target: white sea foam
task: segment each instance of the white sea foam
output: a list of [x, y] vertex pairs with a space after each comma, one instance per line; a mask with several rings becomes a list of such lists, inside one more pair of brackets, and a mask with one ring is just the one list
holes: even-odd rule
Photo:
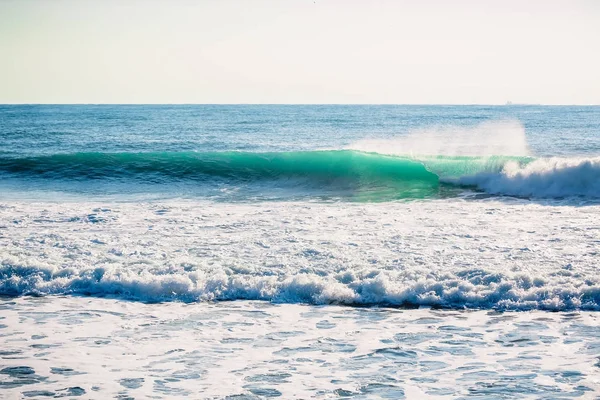
[[377, 204], [261, 203], [251, 205], [174, 201], [162, 204], [43, 204], [15, 203], [3, 206], [0, 212], [0, 293], [6, 295], [41, 294], [84, 294], [152, 301], [186, 301], [252, 299], [286, 303], [369, 305], [422, 305], [495, 309], [600, 310], [600, 280], [597, 273], [597, 244], [600, 238], [597, 222], [600, 206], [568, 207], [519, 202], [441, 200], [422, 202]]
[[524, 165], [514, 161], [510, 161], [505, 164], [501, 172], [485, 172], [471, 176], [465, 176], [455, 180], [462, 184], [473, 185], [489, 193], [509, 195], [541, 197], [558, 197], [581, 196], [596, 198], [600, 197], [600, 158], [581, 159], [577, 158], [541, 158]]
[[0, 382], [3, 398], [77, 397], [88, 399], [139, 398], [197, 398], [224, 399], [247, 398], [320, 399], [345, 398], [432, 399], [465, 398], [474, 393], [487, 398], [514, 398], [516, 389], [523, 398], [592, 398], [600, 392], [600, 383], [597, 372], [600, 316], [597, 312], [549, 313], [538, 311], [524, 313], [423, 309], [403, 311], [380, 308], [353, 308], [268, 304], [261, 302], [224, 302], [187, 305], [175, 302], [157, 304], [62, 296], [51, 298], [0, 299], [2, 313], [0, 343]]

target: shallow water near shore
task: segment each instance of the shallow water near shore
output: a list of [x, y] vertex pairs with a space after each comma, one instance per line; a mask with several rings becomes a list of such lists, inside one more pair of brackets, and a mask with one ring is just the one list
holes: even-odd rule
[[346, 398], [558, 398], [589, 397], [600, 390], [600, 345], [599, 314], [592, 312], [573, 313], [468, 311], [421, 309], [357, 308], [337, 306], [286, 305], [252, 301], [190, 304], [176, 303], [150, 304], [95, 298], [54, 296], [47, 298], [0, 299], [2, 312], [0, 389], [7, 398], [31, 397], [134, 398]]

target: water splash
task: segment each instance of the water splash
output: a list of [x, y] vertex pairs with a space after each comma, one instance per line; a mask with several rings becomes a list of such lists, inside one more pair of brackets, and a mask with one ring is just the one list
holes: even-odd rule
[[501, 120], [497, 121], [487, 121], [474, 126], [446, 125], [439, 125], [415, 130], [406, 135], [391, 139], [366, 139], [350, 144], [349, 149], [391, 155], [409, 155], [416, 158], [423, 156], [441, 155], [450, 156], [475, 156], [479, 157], [500, 155], [507, 156], [529, 156], [530, 154], [523, 125], [518, 120]]

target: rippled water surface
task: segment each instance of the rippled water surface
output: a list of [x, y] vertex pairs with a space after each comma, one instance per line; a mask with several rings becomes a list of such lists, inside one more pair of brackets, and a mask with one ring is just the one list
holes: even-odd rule
[[459, 311], [426, 309], [353, 308], [333, 306], [280, 305], [261, 302], [185, 304], [178, 303], [148, 304], [76, 297], [2, 299], [0, 392], [8, 397], [157, 398], [191, 397], [196, 398], [443, 398], [593, 398], [600, 389], [600, 343], [599, 316], [592, 312], [557, 313], [531, 312]]

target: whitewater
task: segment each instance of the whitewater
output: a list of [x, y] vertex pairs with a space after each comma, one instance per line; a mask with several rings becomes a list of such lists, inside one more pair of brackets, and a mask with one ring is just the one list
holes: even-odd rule
[[600, 249], [600, 107], [488, 106], [0, 106], [0, 328], [0, 397], [183, 398], [594, 398], [600, 395], [600, 322], [600, 279], [598, 272]]
[[531, 204], [520, 200], [500, 201], [493, 199], [478, 201], [460, 199], [371, 205], [274, 202], [266, 204], [214, 204], [202, 202], [174, 201], [140, 204], [37, 204], [5, 206], [0, 210], [3, 231], [0, 288], [3, 294], [12, 296], [58, 294], [113, 296], [125, 299], [155, 302], [176, 300], [186, 302], [232, 300], [264, 300], [277, 303], [292, 303], [397, 306], [427, 306], [505, 310], [540, 310], [563, 311], [600, 309], [600, 281], [596, 272], [600, 231], [597, 221], [600, 205], [587, 206], [582, 210], [557, 205]]

